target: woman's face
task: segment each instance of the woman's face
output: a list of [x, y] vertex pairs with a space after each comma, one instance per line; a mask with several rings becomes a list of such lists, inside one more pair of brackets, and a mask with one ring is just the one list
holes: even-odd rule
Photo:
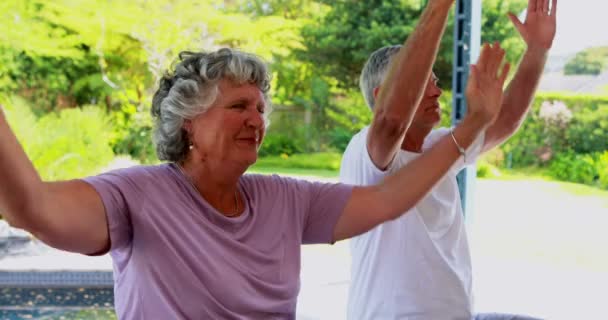
[[233, 163], [249, 166], [257, 161], [257, 153], [263, 139], [265, 131], [265, 123], [263, 115], [266, 107], [263, 94], [255, 84], [245, 84], [239, 85], [229, 80], [224, 79], [219, 82], [219, 93], [217, 99], [207, 111], [193, 119], [190, 123], [186, 122], [186, 129], [190, 131], [194, 146], [194, 151], [205, 161], [215, 162], [219, 165]]

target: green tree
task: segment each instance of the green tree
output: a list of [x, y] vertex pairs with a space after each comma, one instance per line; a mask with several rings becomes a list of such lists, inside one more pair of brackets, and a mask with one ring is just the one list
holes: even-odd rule
[[597, 48], [592, 48], [579, 52], [565, 65], [564, 72], [567, 75], [598, 75], [605, 69], [608, 64], [608, 47], [595, 47]]
[[[360, 71], [370, 53], [385, 45], [401, 44], [413, 30], [423, 9], [425, 1], [415, 0], [385, 1], [381, 0], [355, 1], [333, 1], [330, 11], [302, 29], [302, 34], [306, 48], [299, 52], [299, 57], [313, 63], [321, 74], [335, 78], [341, 87], [352, 89], [356, 88]], [[483, 2], [482, 27], [482, 41], [487, 42], [499, 41], [508, 52], [507, 58], [512, 61], [517, 60], [525, 45], [506, 15], [509, 12], [521, 12], [526, 6], [526, 0], [509, 1], [501, 0], [487, 0]], [[454, 17], [451, 16], [441, 46], [435, 66], [435, 72], [446, 87], [451, 83]]]
[[226, 9], [252, 15], [253, 17], [266, 16], [278, 16], [287, 19], [293, 20], [313, 17], [319, 14], [319, 11], [324, 9], [322, 4], [317, 1], [311, 0], [238, 0], [233, 3], [229, 2]]

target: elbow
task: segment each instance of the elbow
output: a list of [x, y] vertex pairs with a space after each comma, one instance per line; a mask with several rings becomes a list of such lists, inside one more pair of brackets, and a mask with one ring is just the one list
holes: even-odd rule
[[4, 215], [1, 217], [7, 222], [10, 227], [20, 229], [29, 230], [29, 225], [27, 217], [28, 217], [31, 210], [31, 205], [26, 201], [21, 201], [17, 203], [12, 203], [8, 208], [4, 208]]
[[11, 204], [11, 206], [6, 209], [7, 213], [4, 218], [8, 225], [14, 228], [25, 230], [34, 235], [41, 234], [48, 224], [44, 221], [42, 212], [43, 205], [40, 197], [35, 197], [35, 200], [25, 196], [22, 200]]
[[36, 213], [32, 211], [31, 206], [18, 206], [10, 211], [14, 214], [4, 216], [4, 220], [7, 222], [10, 227], [24, 230], [34, 235], [38, 234], [42, 228], [40, 224], [36, 222], [36, 218], [35, 220]]
[[400, 115], [388, 113], [383, 113], [385, 114], [376, 115], [374, 119], [374, 125], [378, 128], [383, 132], [383, 136], [396, 139], [404, 136], [409, 126], [409, 122]]
[[20, 229], [24, 229], [24, 231], [27, 227], [27, 226], [23, 221], [13, 218], [15, 217], [9, 216], [2, 216], [2, 219], [7, 223], [9, 227]]

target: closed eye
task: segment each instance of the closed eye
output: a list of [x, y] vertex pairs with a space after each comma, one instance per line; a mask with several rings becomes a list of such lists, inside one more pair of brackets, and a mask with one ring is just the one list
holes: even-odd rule
[[229, 108], [236, 109], [244, 109], [246, 108], [246, 104], [242, 103], [238, 103], [231, 105], [231, 107]]

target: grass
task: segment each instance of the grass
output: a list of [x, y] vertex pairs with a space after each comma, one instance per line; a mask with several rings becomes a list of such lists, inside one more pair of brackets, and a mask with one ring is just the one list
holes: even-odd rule
[[500, 175], [493, 177], [493, 179], [500, 180], [532, 180], [555, 181], [549, 174], [546, 169], [542, 168], [534, 167], [528, 167], [530, 168], [506, 169], [500, 169]]
[[255, 166], [248, 170], [248, 173], [274, 174], [279, 174], [299, 176], [310, 176], [326, 178], [336, 178], [339, 176], [339, 172], [336, 170], [310, 169], [294, 168], [280, 168], [264, 166]]
[[293, 168], [302, 169], [315, 170], [336, 172], [336, 176], [340, 168], [340, 163], [342, 160], [342, 155], [334, 152], [320, 152], [322, 153], [296, 154], [290, 156], [285, 154], [278, 156], [274, 156], [260, 157], [256, 163], [252, 168], [254, 170], [258, 170], [295, 169]]

